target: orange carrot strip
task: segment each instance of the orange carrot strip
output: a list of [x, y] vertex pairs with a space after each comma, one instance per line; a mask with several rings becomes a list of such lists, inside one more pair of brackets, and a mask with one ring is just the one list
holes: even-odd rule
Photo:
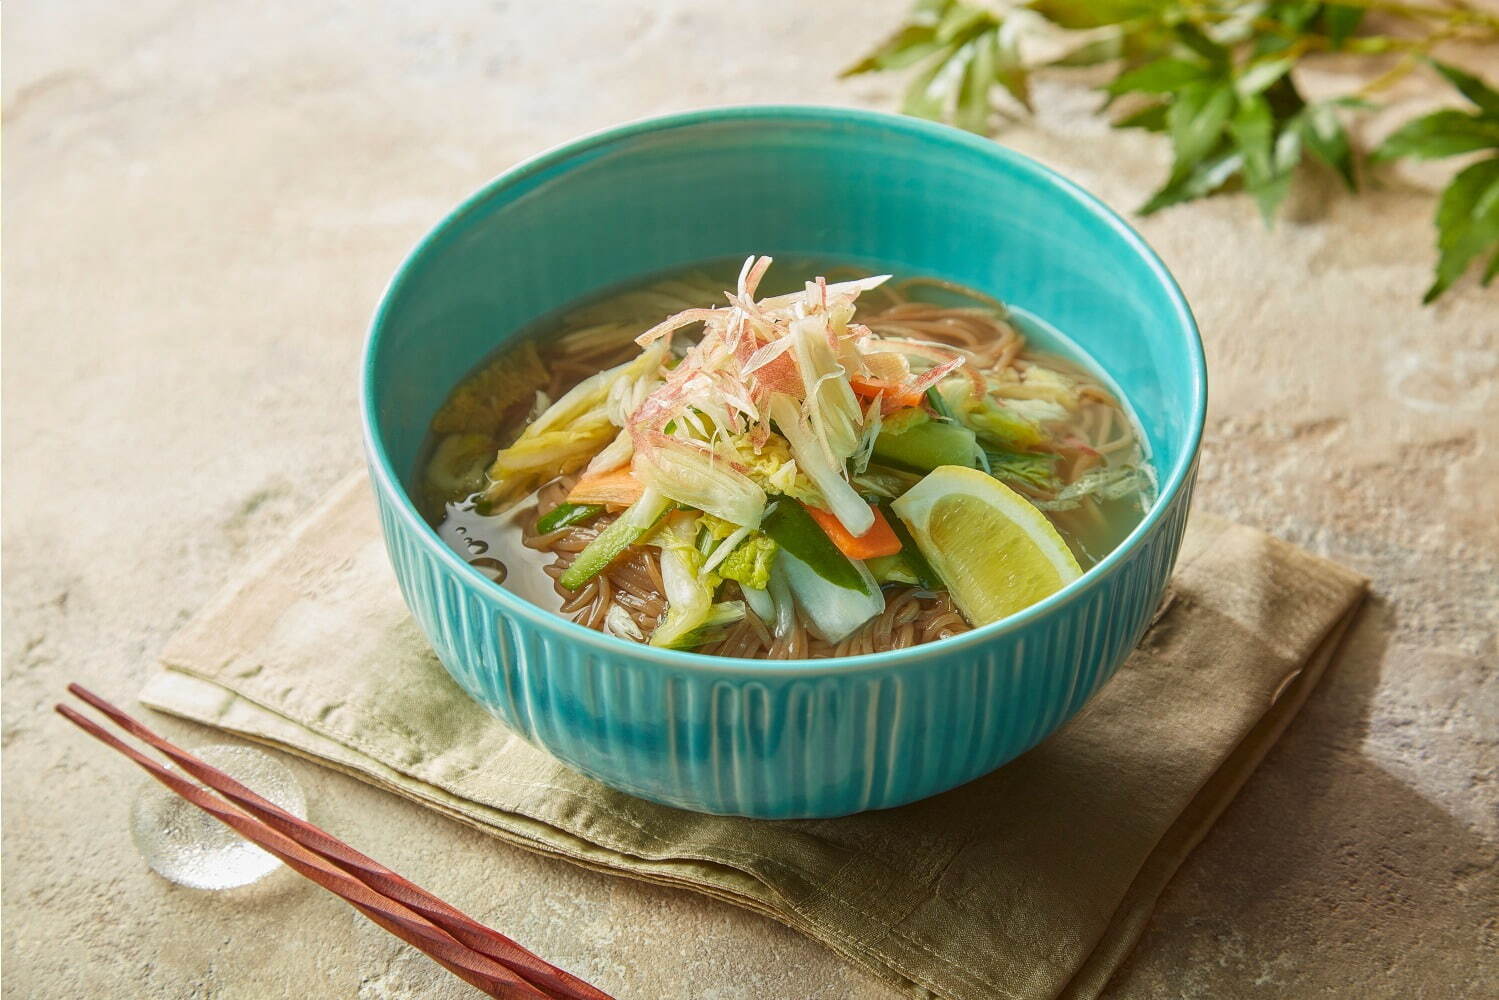
[[849, 558], [862, 560], [880, 556], [893, 555], [901, 551], [902, 544], [878, 507], [871, 505], [875, 520], [870, 529], [860, 536], [853, 536], [831, 512], [808, 506], [808, 512], [839, 550]]
[[888, 412], [894, 409], [919, 406], [923, 398], [923, 392], [913, 391], [905, 384], [871, 376], [852, 376], [849, 381], [851, 387], [856, 394], [866, 399], [873, 399], [883, 393], [882, 412]]
[[633, 475], [630, 466], [626, 465], [609, 472], [582, 476], [567, 496], [567, 502], [577, 504], [601, 504], [613, 507], [628, 507], [640, 498], [644, 488]]

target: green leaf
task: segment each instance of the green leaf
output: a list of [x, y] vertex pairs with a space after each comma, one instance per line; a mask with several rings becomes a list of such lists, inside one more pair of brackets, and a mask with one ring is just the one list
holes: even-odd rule
[[1231, 87], [1225, 83], [1210, 83], [1200, 82], [1183, 86], [1167, 110], [1167, 122], [1179, 166], [1189, 165], [1199, 160], [1215, 147], [1235, 106], [1235, 98]]
[[1455, 110], [1445, 110], [1430, 114], [1406, 123], [1389, 136], [1372, 155], [1380, 161], [1402, 157], [1429, 159], [1440, 158], [1487, 148], [1499, 148], [1499, 119], [1487, 119]]
[[1164, 132], [1167, 127], [1167, 116], [1168, 104], [1152, 104], [1141, 109], [1112, 123], [1114, 128], [1139, 128], [1154, 132]]
[[1296, 57], [1276, 57], [1278, 58], [1263, 59], [1250, 63], [1240, 71], [1235, 82], [1235, 87], [1239, 94], [1246, 97], [1260, 94], [1274, 84], [1290, 70], [1296, 61]]
[[1319, 159], [1337, 171], [1350, 191], [1357, 191], [1357, 180], [1352, 149], [1346, 131], [1329, 102], [1318, 102], [1306, 106], [1296, 118], [1296, 126], [1307, 149]]
[[981, 134], [987, 131], [990, 108], [989, 91], [995, 80], [995, 33], [986, 33], [966, 43], [965, 47], [969, 50], [954, 123], [966, 130]]
[[1122, 73], [1105, 88], [1108, 93], [1116, 96], [1131, 92], [1154, 93], [1173, 93], [1185, 84], [1202, 80], [1209, 75], [1209, 68], [1200, 63], [1181, 59], [1168, 58], [1156, 61]]
[[1481, 283], [1484, 287], [1488, 286], [1497, 273], [1499, 275], [1499, 247], [1496, 247], [1482, 276]]
[[1296, 169], [1302, 158], [1302, 134], [1297, 128], [1285, 127], [1277, 137], [1273, 155], [1274, 173], [1270, 181], [1259, 187], [1251, 190], [1259, 205], [1263, 216], [1268, 224], [1288, 192]]
[[1174, 26], [1174, 34], [1178, 42], [1187, 49], [1201, 58], [1217, 73], [1222, 73], [1232, 64], [1232, 49], [1213, 40], [1191, 23], [1182, 23]]
[[1028, 110], [1032, 110], [1028, 75], [1021, 58], [1019, 47], [1018, 31], [1013, 22], [1006, 21], [999, 24], [992, 36], [994, 65], [993, 76], [1012, 96], [1019, 103]]
[[905, 93], [902, 109], [905, 114], [936, 120], [945, 118], [953, 97], [962, 83], [967, 63], [963, 46], [956, 49], [946, 48], [913, 78]]
[[908, 24], [892, 35], [860, 60], [841, 71], [838, 76], [842, 78], [865, 73], [897, 70], [915, 64], [943, 47], [934, 40], [934, 30], [929, 26]]
[[1243, 154], [1246, 185], [1252, 188], [1269, 180], [1274, 175], [1273, 147], [1275, 136], [1275, 122], [1268, 104], [1262, 97], [1256, 95], [1241, 99], [1228, 125], [1230, 135]]
[[976, 28], [980, 30], [988, 26], [985, 22], [992, 22], [992, 17], [986, 9], [962, 3], [956, 3], [951, 6], [936, 27], [935, 38], [940, 43], [959, 43], [974, 36]]
[[[1492, 248], [1499, 249], [1499, 156], [1475, 163], [1459, 173], [1441, 195], [1436, 215], [1439, 258], [1434, 282], [1422, 300], [1428, 303], [1438, 297], [1460, 277], [1474, 258]], [[1494, 266], [1491, 261], [1486, 276], [1492, 278]]]
[[1432, 65], [1465, 97], [1481, 110], [1484, 116], [1499, 116], [1499, 93], [1490, 87], [1485, 82], [1457, 67], [1433, 60]]
[[915, 0], [907, 19], [909, 23], [923, 25], [935, 28], [950, 8], [955, 4], [958, 0]]
[[1292, 175], [1300, 156], [1300, 140], [1295, 128], [1284, 129], [1277, 138], [1275, 121], [1268, 103], [1258, 95], [1241, 100], [1229, 126], [1229, 132], [1244, 157], [1243, 173], [1246, 190], [1255, 198], [1266, 224], [1270, 225], [1276, 210], [1288, 192]]
[[943, 104], [940, 94], [934, 93], [935, 83], [938, 76], [949, 64], [949, 54], [944, 49], [944, 54], [932, 60], [911, 79], [903, 96], [901, 109], [904, 114], [931, 119], [940, 119], [943, 114]]
[[1070, 51], [1066, 54], [1052, 61], [1048, 65], [1067, 68], [1092, 66], [1122, 58], [1125, 50], [1123, 34], [1116, 34], [1105, 38], [1096, 39]]
[[1149, 0], [1034, 0], [1029, 6], [1046, 19], [1061, 27], [1073, 30], [1081, 30], [1106, 26], [1155, 15], [1160, 5]]
[[1283, 75], [1264, 91], [1263, 95], [1269, 104], [1276, 118], [1281, 121], [1289, 120], [1308, 106], [1299, 91], [1292, 76]]
[[1268, 16], [1284, 25], [1293, 32], [1301, 33], [1322, 10], [1322, 4], [1311, 0], [1299, 0], [1299, 2], [1283, 2], [1270, 5]]
[[1366, 8], [1341, 4], [1325, 4], [1321, 17], [1331, 46], [1334, 50], [1341, 49], [1346, 41], [1358, 28], [1367, 12]]
[[1289, 173], [1301, 162], [1303, 151], [1303, 131], [1290, 122], [1286, 122], [1276, 139], [1273, 157], [1275, 170], [1280, 173]]
[[1218, 151], [1194, 164], [1188, 169], [1174, 173], [1168, 181], [1139, 211], [1141, 215], [1148, 215], [1174, 204], [1206, 196], [1216, 191], [1243, 167], [1243, 157], [1239, 150], [1226, 146]]
[[1236, 46], [1255, 36], [1257, 30], [1257, 22], [1264, 17], [1266, 4], [1262, 2], [1237, 3], [1223, 10], [1223, 19], [1205, 27], [1205, 32], [1213, 41], [1226, 46]]

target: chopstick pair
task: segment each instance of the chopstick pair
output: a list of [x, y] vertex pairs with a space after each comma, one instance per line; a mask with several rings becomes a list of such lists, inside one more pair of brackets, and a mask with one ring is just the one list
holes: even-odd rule
[[67, 690], [103, 714], [120, 728], [159, 751], [192, 776], [220, 794], [220, 798], [138, 751], [68, 705], [57, 704], [56, 711], [88, 734], [132, 760], [167, 787], [283, 861], [290, 868], [348, 901], [375, 923], [419, 949], [460, 978], [489, 995], [507, 1000], [612, 1000], [607, 994], [536, 956], [511, 939], [478, 922], [317, 827], [269, 802], [230, 776], [169, 742], [112, 704], [74, 682]]

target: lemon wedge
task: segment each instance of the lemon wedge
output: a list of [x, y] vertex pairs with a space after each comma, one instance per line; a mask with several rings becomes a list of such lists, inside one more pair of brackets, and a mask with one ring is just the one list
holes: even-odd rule
[[959, 609], [974, 627], [1003, 619], [1047, 597], [1081, 575], [1081, 569], [1066, 544], [1044, 514], [1009, 487], [977, 469], [941, 465], [891, 505], [913, 535], [919, 549], [943, 579]]

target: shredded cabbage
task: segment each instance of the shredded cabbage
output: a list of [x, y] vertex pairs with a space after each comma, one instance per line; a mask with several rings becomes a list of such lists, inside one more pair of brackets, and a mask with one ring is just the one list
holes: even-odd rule
[[668, 605], [667, 610], [650, 637], [650, 644], [657, 647], [681, 648], [689, 635], [707, 621], [713, 602], [713, 594], [718, 581], [710, 574], [702, 572], [703, 556], [696, 547], [697, 515], [679, 510], [669, 516], [651, 538], [652, 543], [661, 547], [660, 561], [662, 580]]
[[1038, 422], [1018, 407], [1026, 401], [1015, 400], [1002, 404], [985, 395], [975, 400], [969, 393], [955, 409], [959, 420], [982, 438], [1001, 447], [1014, 450], [1027, 450], [1042, 442], [1047, 438]]
[[771, 569], [778, 549], [777, 543], [764, 534], [757, 533], [737, 544], [717, 568], [718, 575], [724, 579], [731, 579], [740, 583], [742, 588], [752, 588], [762, 592], [768, 588]]
[[604, 631], [619, 637], [638, 642], [644, 642], [643, 633], [631, 614], [621, 605], [613, 602], [604, 616]]
[[586, 468], [586, 474], [595, 475], [610, 472], [623, 466], [631, 460], [634, 452], [633, 441], [627, 429], [621, 429], [616, 435], [613, 440], [595, 455]]
[[1064, 421], [1068, 418], [1068, 412], [1063, 405], [1048, 399], [1036, 398], [1034, 399], [1008, 399], [1002, 404], [996, 404], [1034, 425], [1039, 425]]
[[488, 471], [489, 483], [483, 497], [486, 507], [504, 509], [548, 480], [577, 470], [617, 437], [617, 426], [608, 412], [610, 392], [617, 382], [655, 376], [665, 358], [665, 344], [644, 351], [632, 360], [586, 378], [550, 406], [526, 428], [513, 444], [498, 453]]
[[730, 442], [735, 451], [735, 459], [746, 475], [758, 484], [769, 494], [777, 494], [790, 496], [808, 505], [822, 508], [826, 506], [819, 491], [808, 476], [799, 469], [785, 438], [776, 434], [769, 434], [757, 453], [744, 438], [731, 438]]
[[1076, 410], [1080, 403], [1077, 391], [1077, 380], [1059, 371], [1032, 362], [1017, 381], [1004, 380], [997, 383], [993, 390], [995, 394], [1007, 400], [1047, 400], [1060, 406], [1069, 411]]
[[1046, 511], [1070, 510], [1078, 507], [1083, 499], [1091, 495], [1101, 500], [1116, 500], [1137, 493], [1144, 493], [1152, 488], [1152, 479], [1149, 473], [1136, 464], [1097, 467], [1085, 473], [1075, 481], [1059, 491], [1053, 500], [1031, 500], [1037, 508]]

